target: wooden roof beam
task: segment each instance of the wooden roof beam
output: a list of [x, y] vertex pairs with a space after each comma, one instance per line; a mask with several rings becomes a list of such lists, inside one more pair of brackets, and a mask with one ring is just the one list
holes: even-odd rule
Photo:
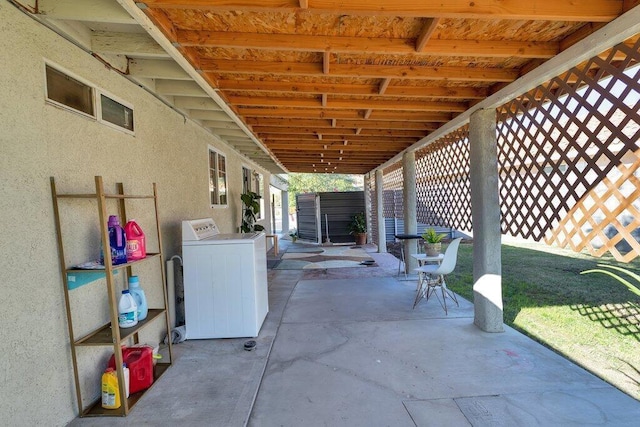
[[[241, 80], [220, 79], [218, 83], [218, 88], [225, 91], [276, 92], [280, 93], [287, 92], [296, 93], [354, 95], [379, 95], [380, 86], [364, 84], [323, 83], [303, 82], [297, 82]], [[464, 99], [483, 99], [488, 95], [488, 90], [484, 88], [457, 86], [407, 86], [387, 85], [383, 94], [390, 96]]]
[[[383, 78], [396, 78], [416, 80], [437, 80], [479, 82], [511, 82], [520, 76], [518, 70], [512, 69], [454, 66], [443, 66], [439, 67], [412, 65], [382, 65], [360, 64], [333, 64], [329, 75], [336, 77]], [[260, 75], [265, 74], [277, 74], [289, 76], [324, 76], [321, 63], [312, 63], [263, 61], [204, 59], [200, 61], [200, 69], [207, 73], [232, 73]]]
[[391, 136], [371, 135], [337, 134], [339, 135], [315, 134], [296, 135], [276, 134], [271, 134], [264, 133], [259, 134], [262, 140], [269, 141], [303, 141], [301, 140], [316, 142], [322, 141], [322, 143], [329, 142], [338, 142], [346, 140], [353, 142], [355, 141], [366, 142], [372, 141], [383, 142], [401, 142], [406, 143], [412, 141], [417, 141], [420, 137]]
[[[550, 2], [530, 1], [526, 2], [514, 1], [497, 3], [493, 0], [449, 0], [445, 2], [438, 0], [407, 0], [400, 2], [390, 2], [386, 0], [352, 0], [348, 2], [332, 0], [314, 0], [306, 10], [318, 13], [344, 15], [373, 15], [423, 17], [448, 17], [452, 18], [538, 20], [606, 22], [612, 20], [623, 12], [623, 0], [594, 0], [587, 2], [578, 2], [571, 0], [557, 0]], [[223, 11], [231, 10], [249, 12], [257, 12], [280, 11], [293, 12], [300, 9], [300, 0], [237, 0], [231, 6], [229, 0], [141, 0], [138, 5], [153, 8], [172, 8]]]
[[378, 95], [384, 95], [390, 83], [391, 79], [390, 78], [386, 78], [382, 80], [379, 86], [378, 93]]
[[[239, 114], [244, 117], [265, 117], [288, 118], [343, 119], [363, 119], [365, 114], [364, 112], [357, 110], [329, 110], [318, 108], [291, 108], [281, 109], [239, 106], [237, 109]], [[401, 121], [403, 122], [410, 121], [427, 122], [432, 121], [447, 122], [453, 118], [451, 113], [427, 111], [414, 112], [408, 111], [404, 112], [400, 111], [377, 110], [371, 113], [376, 121], [381, 120]], [[443, 117], [448, 117], [448, 120], [442, 120]]]
[[[253, 126], [253, 132], [258, 133], [285, 134], [285, 135], [302, 134], [307, 134], [311, 135], [318, 132], [327, 135], [337, 134], [339, 135], [348, 133], [346, 128], [324, 128], [302, 127], [284, 127], [262, 126]], [[421, 137], [427, 132], [423, 130], [402, 130], [380, 129], [369, 129], [357, 128], [357, 129], [347, 129], [353, 132], [353, 135], [371, 136], [374, 135], [390, 136], [409, 137]], [[358, 129], [361, 131], [358, 134]]]
[[419, 53], [424, 51], [427, 44], [433, 33], [437, 27], [439, 23], [439, 18], [429, 18], [426, 19], [420, 34], [416, 41], [415, 47], [415, 51]]
[[[330, 52], [358, 54], [381, 54], [431, 56], [462, 56], [504, 58], [518, 57], [523, 58], [551, 58], [559, 52], [559, 42], [542, 42], [502, 40], [498, 41], [484, 40], [434, 39], [427, 44], [422, 35], [417, 40], [397, 38], [382, 38], [295, 34], [252, 33], [196, 30], [179, 30], [176, 32], [177, 42], [184, 47], [218, 47], [242, 49], [282, 50], [287, 51], [315, 52], [322, 51], [324, 64], [327, 70], [330, 62]], [[418, 43], [423, 43], [421, 50], [417, 50]]]
[[326, 51], [324, 51], [323, 54], [323, 74], [327, 74], [327, 76], [330, 72], [330, 52]]
[[[374, 109], [397, 110], [428, 111], [439, 111], [462, 112], [466, 111], [467, 107], [467, 103], [443, 101], [386, 100], [376, 99], [353, 100], [349, 99], [333, 99], [329, 102], [324, 94], [321, 103], [323, 108], [330, 109]], [[246, 106], [285, 107], [318, 107], [318, 102], [316, 99], [302, 98], [268, 97], [228, 96], [228, 99], [232, 104]]]
[[448, 114], [435, 113], [431, 118], [433, 123], [419, 122], [406, 122], [363, 120], [356, 120], [332, 119], [328, 120], [324, 119], [300, 119], [278, 118], [266, 118], [248, 117], [244, 119], [248, 125], [255, 126], [282, 127], [312, 127], [316, 129], [323, 128], [346, 128], [351, 129], [355, 128], [370, 129], [390, 129], [423, 130], [428, 131], [437, 128], [438, 124], [448, 121], [452, 117]]
[[[347, 153], [351, 150], [361, 151], [372, 150], [379, 150], [397, 153], [412, 144], [410, 142], [402, 143], [393, 143], [381, 141], [372, 141], [374, 140], [359, 144], [355, 144], [352, 149], [350, 145], [348, 146], [350, 150], [342, 150]], [[299, 146], [301, 150], [311, 150], [319, 153], [322, 151], [322, 147], [315, 146], [311, 144], [311, 141], [298, 141], [290, 140], [288, 141], [266, 141], [265, 143], [269, 148], [270, 150], [277, 149], [295, 149]], [[328, 150], [332, 152], [339, 152], [335, 145], [330, 145]], [[332, 140], [330, 143], [334, 143]]]
[[382, 163], [394, 155], [390, 152], [376, 152], [378, 151], [365, 152], [358, 156], [344, 155], [333, 155], [330, 157], [322, 157], [315, 153], [310, 152], [296, 154], [290, 153], [286, 152], [277, 152], [273, 154], [283, 163], [287, 163], [287, 161], [293, 161], [306, 159], [310, 165], [315, 163], [317, 165], [331, 163], [335, 164], [341, 161], [347, 164], [356, 164], [364, 162], [375, 162]]

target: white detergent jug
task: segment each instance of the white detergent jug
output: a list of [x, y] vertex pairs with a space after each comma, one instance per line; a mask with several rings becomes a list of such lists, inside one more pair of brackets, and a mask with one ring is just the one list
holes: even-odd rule
[[146, 297], [144, 291], [140, 286], [139, 280], [138, 276], [131, 276], [129, 279], [129, 290], [136, 303], [137, 307], [138, 317], [138, 322], [147, 318], [148, 312], [148, 307]]
[[137, 311], [137, 306], [135, 300], [131, 295], [129, 290], [123, 290], [118, 306], [119, 316], [118, 321], [120, 328], [126, 328], [135, 326], [138, 322]]

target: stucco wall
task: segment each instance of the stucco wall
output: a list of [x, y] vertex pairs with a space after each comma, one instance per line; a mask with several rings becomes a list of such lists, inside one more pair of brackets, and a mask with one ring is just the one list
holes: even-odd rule
[[[127, 192], [149, 194], [153, 181], [158, 185], [161, 225], [166, 259], [180, 252], [180, 224], [183, 219], [213, 217], [223, 232], [234, 232], [240, 223], [241, 168], [243, 164], [264, 174], [266, 184], [270, 175], [239, 155], [194, 123], [188, 121], [146, 92], [5, 2], [0, 2], [0, 204], [2, 227], [0, 246], [2, 297], [1, 359], [0, 415], [3, 425], [64, 425], [77, 415], [71, 358], [58, 256], [49, 178], [54, 176], [60, 192], [94, 192], [94, 175], [102, 175], [108, 191], [113, 191], [116, 182], [122, 182]], [[44, 62], [46, 58], [135, 106], [136, 136], [130, 136], [89, 119], [45, 103]], [[93, 201], [67, 203], [62, 208], [68, 262], [79, 262], [98, 255], [97, 209]], [[212, 145], [226, 155], [230, 206], [224, 208], [209, 208], [207, 145]], [[103, 322], [105, 298], [103, 280], [71, 292], [79, 317], [87, 315], [82, 327]], [[101, 366], [94, 365], [105, 358], [104, 354], [89, 355], [82, 362], [92, 370], [82, 384], [97, 396]], [[148, 236], [154, 234], [148, 209], [134, 206], [130, 212], [139, 217]], [[161, 293], [148, 290], [150, 301], [160, 301]], [[268, 204], [262, 224], [269, 228], [270, 212]], [[141, 274], [155, 274], [153, 267], [142, 267]], [[152, 333], [148, 340], [159, 338]], [[266, 185], [267, 204], [270, 199]], [[158, 244], [152, 237], [150, 245]]]

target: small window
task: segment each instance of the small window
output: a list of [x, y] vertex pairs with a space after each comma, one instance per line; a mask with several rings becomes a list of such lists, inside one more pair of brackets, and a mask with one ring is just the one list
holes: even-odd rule
[[261, 196], [260, 201], [260, 211], [258, 215], [257, 214], [257, 219], [260, 220], [265, 218], [264, 211], [265, 207], [264, 196], [264, 180], [263, 175], [258, 173], [254, 172], [255, 192], [256, 193]]
[[48, 100], [58, 105], [90, 116], [95, 117], [93, 98], [93, 87], [73, 78], [49, 65], [46, 65], [46, 95]]
[[102, 93], [100, 93], [100, 121], [107, 122], [118, 127], [126, 130], [130, 132], [134, 131], [133, 109], [121, 103]]
[[247, 168], [243, 166], [242, 169], [243, 190], [243, 194], [245, 194], [252, 189], [251, 186], [251, 171]]
[[209, 187], [211, 206], [227, 206], [227, 189], [226, 166], [226, 157], [209, 146]]

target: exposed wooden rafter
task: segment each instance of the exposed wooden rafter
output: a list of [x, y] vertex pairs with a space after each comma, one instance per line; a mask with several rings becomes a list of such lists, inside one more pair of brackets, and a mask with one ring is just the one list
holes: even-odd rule
[[[495, 68], [478, 68], [447, 66], [389, 65], [350, 64], [332, 64], [329, 75], [337, 77], [384, 78], [398, 78], [414, 80], [453, 80], [475, 82], [510, 82], [516, 79], [519, 74], [518, 70]], [[313, 63], [263, 61], [246, 61], [215, 59], [202, 59], [199, 66], [204, 72], [221, 74], [228, 73], [251, 74], [257, 75], [264, 74], [279, 74], [289, 76], [323, 76], [322, 64]]]
[[[550, 58], [559, 52], [559, 44], [554, 42], [489, 41], [479, 41], [435, 39], [427, 44], [425, 36], [421, 35], [417, 41], [409, 39], [371, 38], [336, 36], [308, 36], [295, 34], [249, 33], [240, 33], [186, 30], [177, 31], [177, 42], [183, 46], [211, 46], [231, 48], [298, 51], [303, 52], [325, 51], [325, 63], [328, 63], [328, 52], [366, 54], [412, 54], [422, 56], [432, 55], [447, 56], [496, 57]], [[421, 50], [417, 49], [418, 44], [422, 44]]]
[[[246, 140], [240, 135], [243, 130], [222, 119], [223, 111], [197, 101], [205, 99], [203, 92], [190, 85], [184, 73], [161, 61], [147, 40], [140, 38], [138, 47], [124, 37], [93, 33], [92, 42], [104, 52], [133, 51], [138, 57], [129, 60], [127, 70], [131, 77], [152, 83], [160, 94], [176, 101], [177, 107], [244, 149], [250, 149], [247, 142], [256, 137], [291, 171], [368, 171], [435, 132], [476, 105], [561, 53], [639, 3], [635, 0], [549, 1], [441, 0], [409, 0], [395, 3], [387, 0], [354, 0], [347, 2], [331, 0], [143, 0], [137, 4], [204, 79], [253, 132]], [[89, 13], [85, 10], [65, 13]], [[52, 0], [41, 1], [46, 7]]]
[[[494, 0], [449, 0], [445, 2], [438, 0], [407, 0], [400, 2], [391, 2], [383, 0], [351, 0], [347, 2], [331, 0], [315, 0], [306, 7], [309, 11], [328, 14], [380, 15], [395, 16], [465, 18], [480, 19], [548, 20], [561, 21], [582, 21], [603, 22], [612, 20], [623, 12], [623, 0], [594, 0], [586, 2], [578, 2], [570, 0], [558, 0], [551, 2], [529, 1], [515, 1], [498, 3]], [[299, 0], [251, 0], [235, 1], [231, 6], [227, 0], [143, 0], [147, 7], [189, 9], [217, 11], [233, 9], [248, 12], [285, 11], [294, 11], [300, 7]]]

